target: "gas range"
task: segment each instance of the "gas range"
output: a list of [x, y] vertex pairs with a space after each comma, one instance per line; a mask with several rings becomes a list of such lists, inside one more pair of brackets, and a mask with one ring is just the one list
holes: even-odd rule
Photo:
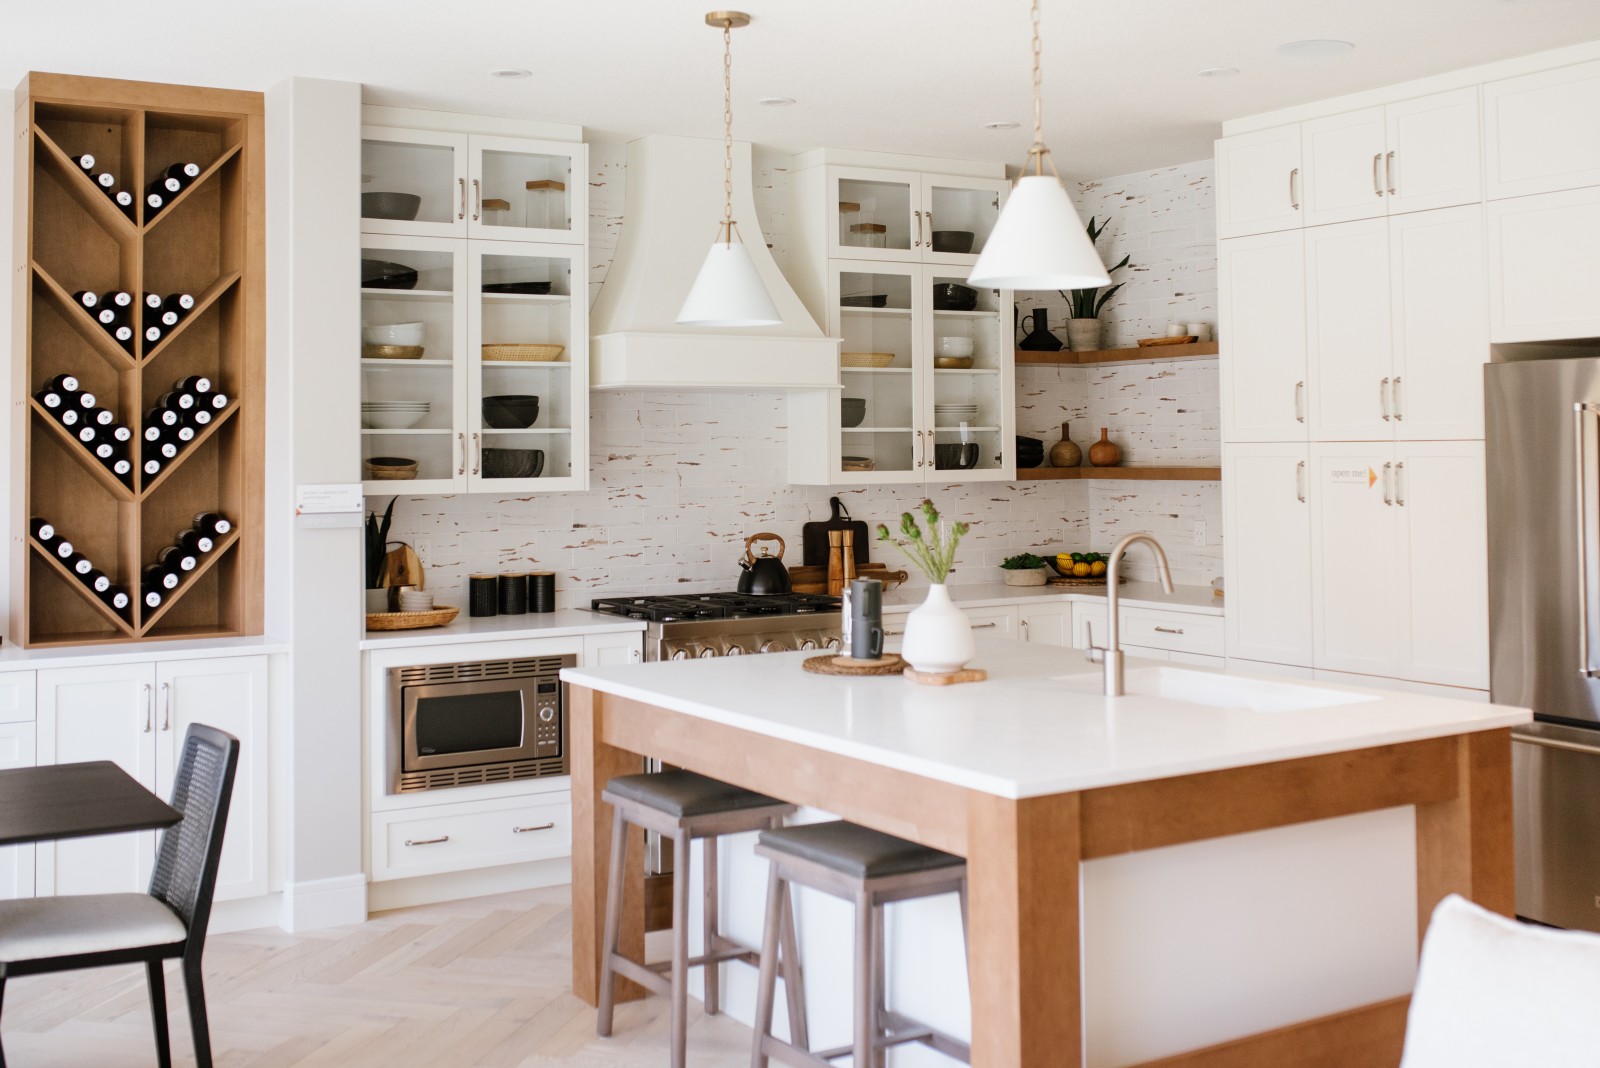
[[645, 644], [647, 660], [687, 659], [796, 650], [840, 648], [840, 598], [825, 595], [799, 594], [757, 596], [733, 593], [595, 598], [591, 603], [592, 611], [647, 621]]

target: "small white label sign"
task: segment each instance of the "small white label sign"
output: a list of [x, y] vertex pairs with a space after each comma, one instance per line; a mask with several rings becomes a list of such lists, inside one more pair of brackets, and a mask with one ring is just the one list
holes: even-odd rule
[[1369, 467], [1349, 467], [1332, 469], [1329, 473], [1330, 482], [1334, 484], [1357, 485], [1364, 485], [1370, 488], [1377, 480], [1377, 473]]
[[346, 513], [361, 513], [363, 506], [362, 486], [358, 483], [346, 484], [298, 485], [296, 491], [296, 515]]

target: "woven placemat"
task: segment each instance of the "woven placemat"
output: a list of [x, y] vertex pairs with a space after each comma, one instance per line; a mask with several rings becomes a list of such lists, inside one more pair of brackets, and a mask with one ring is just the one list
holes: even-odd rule
[[906, 667], [906, 662], [897, 654], [891, 653], [877, 660], [856, 660], [850, 657], [829, 654], [807, 658], [802, 664], [804, 670], [813, 673], [837, 676], [876, 676], [899, 675]]

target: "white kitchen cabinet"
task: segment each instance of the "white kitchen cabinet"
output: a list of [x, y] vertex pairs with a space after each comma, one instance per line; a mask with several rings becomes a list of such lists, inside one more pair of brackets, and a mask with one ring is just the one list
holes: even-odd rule
[[1310, 382], [1310, 433], [1313, 440], [1473, 439], [1482, 436], [1482, 366], [1488, 359], [1487, 317], [1483, 307], [1482, 208], [1477, 204], [1306, 229], [1307, 346]]
[[[364, 235], [363, 244], [362, 325], [423, 324], [422, 358], [380, 358], [380, 351], [363, 345], [362, 401], [427, 401], [431, 407], [412, 427], [373, 426], [363, 411], [362, 448], [364, 462], [383, 457], [414, 460], [419, 467], [407, 493], [493, 492], [524, 493], [581, 489], [587, 486], [588, 373], [586, 255], [583, 245]], [[538, 397], [538, 410], [529, 427], [493, 427], [485, 398], [507, 395]], [[373, 263], [395, 264], [416, 271], [415, 286], [406, 289], [384, 287]], [[531, 360], [485, 346], [554, 345], [561, 351], [552, 359]], [[376, 479], [365, 471], [364, 490], [369, 493], [394, 492], [396, 482]], [[505, 287], [533, 292], [501, 292]]]
[[1225, 626], [1227, 657], [1309, 667], [1312, 663], [1311, 557], [1311, 515], [1308, 496], [1309, 450], [1305, 444], [1230, 444], [1223, 447], [1224, 573], [1227, 577]]
[[1070, 647], [1072, 634], [1072, 607], [1070, 603], [1052, 602], [1040, 604], [1026, 604], [1018, 606], [1018, 636], [1026, 642]]
[[1594, 135], [1600, 128], [1600, 59], [1490, 82], [1483, 86], [1486, 195], [1490, 200], [1550, 192], [1600, 184], [1600, 139]]
[[1386, 215], [1383, 168], [1385, 152], [1384, 108], [1375, 107], [1314, 120], [1302, 124], [1301, 135], [1304, 156], [1305, 226], [1314, 226]]
[[[968, 606], [958, 604], [969, 620], [971, 628], [975, 634], [1011, 638], [1017, 637], [1018, 627], [1018, 608], [1014, 605]], [[884, 614], [885, 636], [897, 643], [904, 635], [906, 617], [917, 605], [886, 610]]]
[[1302, 227], [1301, 128], [1296, 124], [1219, 139], [1215, 146], [1217, 177], [1217, 232], [1219, 240], [1293, 229]]
[[1304, 234], [1296, 230], [1219, 241], [1219, 337], [1223, 338], [1221, 366], [1221, 414], [1225, 441], [1306, 441], [1307, 385]]
[[1489, 202], [1488, 223], [1490, 338], [1494, 343], [1600, 337], [1600, 213], [1599, 186]]
[[572, 817], [570, 791], [562, 791], [489, 801], [473, 801], [371, 813], [371, 877], [373, 882], [565, 857], [571, 854]]
[[[265, 893], [267, 870], [267, 664], [265, 656], [227, 658], [43, 670], [38, 673], [38, 762], [42, 764], [111, 759], [158, 797], [169, 797], [184, 730], [191, 721], [216, 725], [241, 739], [240, 767], [231, 803], [216, 894], [218, 901]], [[39, 894], [99, 893], [143, 890], [153, 865], [156, 831], [40, 843], [37, 847], [37, 885]]]
[[[858, 259], [971, 266], [981, 252], [998, 216], [1010, 184], [1004, 180], [856, 167], [828, 167], [827, 172], [828, 257], [838, 259]], [[953, 252], [941, 241], [942, 251], [935, 249], [934, 232], [971, 235], [971, 244], [966, 252]]]
[[1487, 686], [1487, 596], [1482, 442], [1403, 442], [1396, 444], [1316, 444], [1311, 447], [1311, 474], [1314, 664], [1315, 668], [1405, 679], [1417, 682], [1475, 687]]
[[[935, 287], [965, 283], [964, 272], [939, 267], [842, 260], [829, 264], [825, 316], [831, 336], [843, 338], [840, 373], [842, 391], [798, 391], [790, 395], [790, 481], [801, 484], [932, 483], [1011, 480], [1015, 475], [1014, 347], [1011, 343], [1011, 296], [1008, 291], [978, 290], [974, 310], [935, 307]], [[938, 340], [948, 337], [972, 342], [972, 367], [936, 366]], [[975, 467], [957, 468], [962, 444], [976, 445]], [[963, 430], [962, 418], [941, 406], [975, 405]], [[865, 413], [845, 420], [844, 404], [860, 403]]]
[[[1160, 653], [1155, 659], [1172, 659], [1177, 655], [1207, 658], [1199, 661], [1184, 661], [1209, 664], [1213, 658], [1219, 662], [1224, 653], [1224, 626], [1222, 617], [1211, 614], [1142, 607], [1119, 606], [1119, 645], [1131, 655], [1148, 656]], [[1106, 604], [1079, 602], [1072, 605], [1072, 644], [1073, 648], [1104, 647], [1109, 639]]]
[[[0, 677], [0, 686], [11, 689], [26, 685], [29, 697], [28, 720], [5, 722], [0, 716], [0, 769], [27, 767], [35, 765], [36, 743], [32, 701], [33, 672], [14, 673], [27, 676], [25, 680], [17, 680], [10, 676]], [[36, 848], [32, 843], [0, 847], [0, 900], [30, 897], [34, 895]]]
[[[437, 237], [583, 242], [587, 224], [587, 146], [579, 143], [367, 125], [362, 131], [362, 230], [366, 233]], [[420, 202], [413, 219], [387, 217], [398, 213], [382, 209], [381, 192], [417, 196]]]
[[584, 635], [581, 667], [611, 666], [641, 662], [643, 658], [643, 640], [640, 631]]

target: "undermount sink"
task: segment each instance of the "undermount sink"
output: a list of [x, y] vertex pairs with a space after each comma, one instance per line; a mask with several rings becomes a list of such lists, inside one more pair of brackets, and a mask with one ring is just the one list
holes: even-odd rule
[[[1130, 696], [1164, 699], [1219, 708], [1234, 708], [1265, 713], [1289, 712], [1377, 700], [1374, 696], [1185, 669], [1159, 667], [1128, 670], [1125, 676], [1125, 693]], [[1058, 678], [1074, 689], [1098, 692], [1103, 683], [1098, 671]]]

